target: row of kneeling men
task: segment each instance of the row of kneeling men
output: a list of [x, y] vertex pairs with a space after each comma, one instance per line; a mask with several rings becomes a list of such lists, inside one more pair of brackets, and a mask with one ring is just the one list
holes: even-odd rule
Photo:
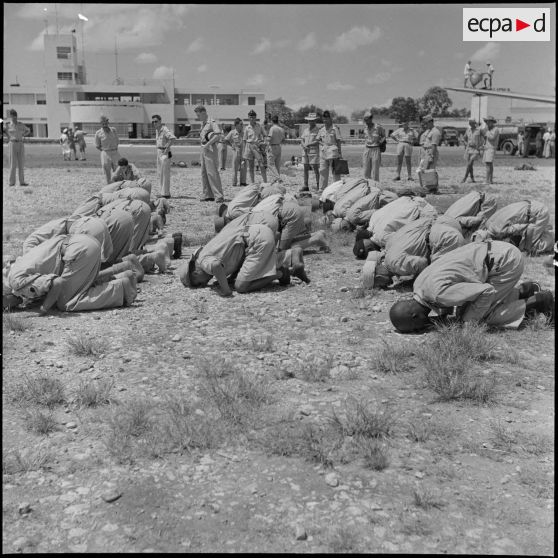
[[79, 311], [118, 307], [131, 304], [136, 298], [138, 282], [143, 280], [145, 274], [158, 270], [164, 274], [170, 258], [179, 258], [182, 250], [182, 236], [179, 232], [165, 239], [162, 232], [169, 208], [167, 199], [151, 200], [151, 183], [144, 179], [136, 181], [122, 181], [110, 184], [84, 202], [71, 215], [47, 222], [29, 235], [23, 243], [23, 253], [19, 258], [7, 257], [3, 267], [3, 309], [40, 305], [39, 311], [44, 314], [54, 307], [62, 311]]

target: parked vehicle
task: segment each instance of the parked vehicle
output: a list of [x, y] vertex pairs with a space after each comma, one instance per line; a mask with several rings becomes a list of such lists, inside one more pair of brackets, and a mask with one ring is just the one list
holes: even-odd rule
[[459, 146], [459, 137], [457, 129], [453, 127], [447, 126], [442, 128], [442, 144], [450, 146]]
[[517, 152], [518, 146], [517, 141], [517, 137], [519, 130], [523, 130], [526, 134], [528, 131], [529, 136], [527, 150], [527, 155], [532, 155], [536, 154], [536, 146], [535, 139], [539, 130], [545, 131], [547, 127], [546, 123], [533, 123], [522, 126], [516, 125], [499, 125], [500, 132], [499, 143], [499, 149], [503, 151], [505, 155], [513, 155]]

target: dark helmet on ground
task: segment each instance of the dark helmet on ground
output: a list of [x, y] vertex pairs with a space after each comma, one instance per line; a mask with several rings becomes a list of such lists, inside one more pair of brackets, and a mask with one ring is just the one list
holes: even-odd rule
[[418, 303], [417, 301], [410, 299], [396, 302], [391, 308], [389, 314], [390, 319], [394, 327], [401, 333], [408, 333], [425, 329], [430, 323], [428, 316], [429, 312], [428, 308]]
[[384, 264], [383, 260], [377, 264], [375, 270], [374, 287], [379, 288], [385, 288], [390, 284], [392, 275]]

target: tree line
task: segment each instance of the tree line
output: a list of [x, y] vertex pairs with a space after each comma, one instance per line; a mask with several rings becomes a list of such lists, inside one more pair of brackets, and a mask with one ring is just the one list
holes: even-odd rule
[[[392, 118], [399, 122], [405, 121], [418, 122], [423, 115], [431, 114], [435, 117], [445, 117], [462, 118], [470, 116], [470, 109], [451, 109], [453, 103], [446, 90], [439, 86], [435, 86], [428, 89], [422, 97], [415, 99], [408, 97], [397, 97], [393, 98], [389, 107], [367, 107], [351, 112], [350, 121], [360, 121], [367, 110], [371, 110], [376, 117]], [[303, 106], [296, 110], [290, 109], [282, 98], [265, 102], [266, 113], [272, 115], [277, 114], [284, 125], [291, 128], [296, 124], [305, 122], [304, 118], [307, 114], [312, 112], [321, 117], [324, 109], [312, 104]], [[334, 122], [340, 124], [349, 122], [347, 116], [338, 114], [334, 109], [329, 109]]]

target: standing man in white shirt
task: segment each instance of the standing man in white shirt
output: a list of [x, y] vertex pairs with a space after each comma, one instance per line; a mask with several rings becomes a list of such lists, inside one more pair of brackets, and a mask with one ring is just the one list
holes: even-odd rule
[[18, 170], [20, 186], [28, 186], [24, 179], [24, 138], [31, 134], [29, 128], [17, 120], [17, 112], [12, 109], [8, 111], [8, 118], [3, 128], [3, 135], [6, 135], [9, 141], [10, 169], [9, 186], [15, 186], [16, 173], [16, 169]]
[[272, 124], [267, 135], [267, 139], [269, 148], [268, 155], [268, 168], [275, 166], [278, 175], [280, 175], [281, 157], [281, 145], [285, 137], [285, 133], [283, 129], [279, 124], [279, 118], [277, 114], [271, 117]]
[[170, 149], [173, 142], [176, 138], [170, 131], [167, 126], [162, 124], [161, 116], [157, 114], [152, 116], [152, 123], [155, 128], [156, 134], [157, 160], [157, 170], [160, 186], [160, 196], [167, 199], [171, 198], [170, 189], [170, 160], [172, 156]]
[[95, 145], [98, 150], [101, 151], [101, 165], [106, 177], [107, 184], [111, 184], [111, 176], [113, 171], [116, 170], [120, 156], [118, 149], [119, 140], [116, 128], [109, 126], [109, 118], [103, 115], [100, 118], [101, 128], [95, 133]]

